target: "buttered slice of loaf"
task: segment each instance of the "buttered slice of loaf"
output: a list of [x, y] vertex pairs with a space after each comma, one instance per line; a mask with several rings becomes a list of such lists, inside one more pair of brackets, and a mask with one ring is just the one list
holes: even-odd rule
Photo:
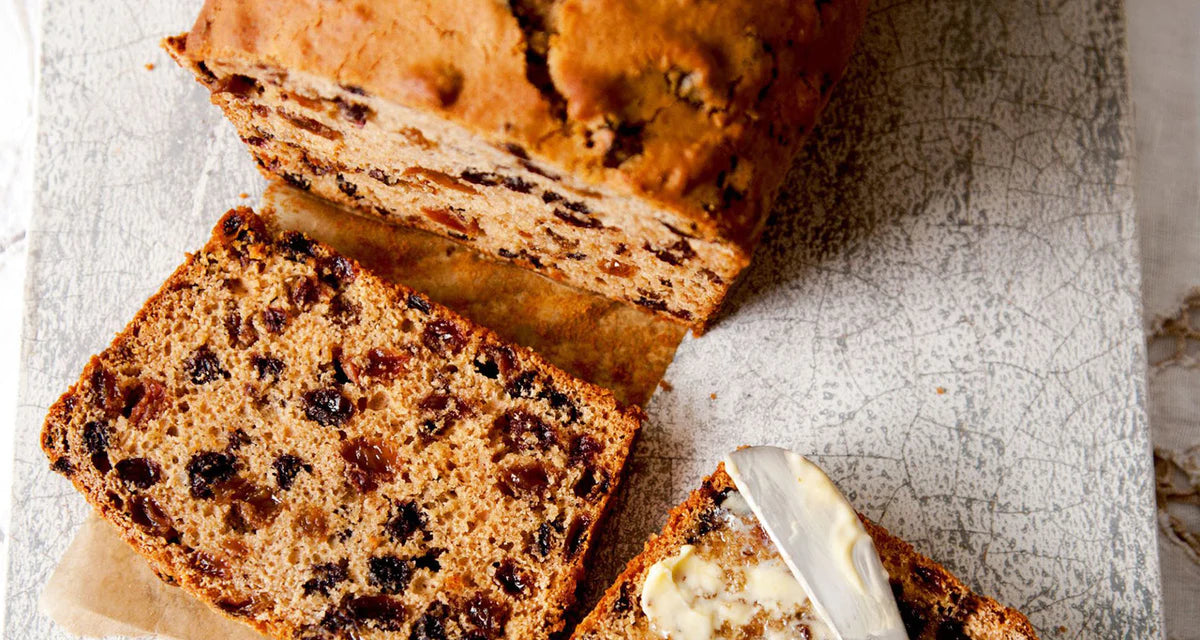
[[49, 459], [162, 575], [228, 615], [278, 638], [545, 638], [562, 626], [593, 532], [614, 490], [639, 423], [639, 411], [620, 407], [607, 392], [567, 376], [525, 349], [514, 347], [406, 288], [387, 283], [299, 232], [273, 236], [253, 212], [243, 208], [224, 215], [207, 246], [183, 263], [106, 350], [91, 359], [79, 380], [50, 410], [41, 441]]
[[[802, 587], [790, 573], [776, 549], [721, 465], [686, 501], [673, 510], [663, 531], [647, 543], [641, 554], [634, 558], [575, 632], [572, 640], [714, 640], [760, 638], [799, 638], [807, 640], [829, 640], [836, 638], [814, 611]], [[1033, 640], [1038, 636], [1021, 613], [974, 593], [934, 561], [917, 553], [911, 546], [864, 518], [892, 585], [910, 640]]]

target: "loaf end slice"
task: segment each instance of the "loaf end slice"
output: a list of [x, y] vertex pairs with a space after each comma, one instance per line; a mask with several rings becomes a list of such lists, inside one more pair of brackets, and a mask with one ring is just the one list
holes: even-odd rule
[[545, 638], [562, 627], [563, 610], [571, 604], [589, 544], [615, 488], [639, 424], [640, 410], [619, 407], [608, 392], [571, 378], [523, 348], [511, 346], [405, 287], [389, 284], [299, 232], [273, 236], [248, 208], [224, 215], [206, 246], [180, 266], [106, 350], [90, 359], [80, 379], [51, 407], [41, 439], [54, 470], [61, 472], [160, 574], [226, 614], [278, 639], [430, 637]]
[[[739, 590], [744, 600], [759, 604], [750, 609], [747, 616], [713, 630], [711, 638], [794, 637], [822, 640], [830, 636], [807, 602], [781, 605], [773, 600], [780, 588], [756, 592], [750, 582], [772, 574], [790, 576], [771, 540], [746, 506], [722, 464], [685, 502], [673, 509], [662, 532], [647, 542], [642, 552], [632, 560], [572, 636], [574, 640], [661, 639], [671, 637], [649, 619], [642, 606], [643, 585], [654, 564], [678, 556], [686, 545], [690, 554], [723, 570], [725, 587]], [[1023, 614], [973, 592], [936, 562], [916, 552], [909, 544], [891, 535], [882, 527], [862, 517], [886, 568], [909, 636], [912, 640], [1033, 640], [1038, 636]], [[750, 567], [759, 569], [758, 577], [751, 577]]]
[[866, 16], [867, 0], [735, 0], [686, 4], [671, 0], [608, 2], [370, 0], [354, 4], [257, 0], [207, 0], [190, 33], [167, 39], [166, 50], [210, 91], [266, 174], [372, 217], [440, 233], [494, 257], [698, 327], [710, 321], [753, 253], [775, 194], [845, 68]]

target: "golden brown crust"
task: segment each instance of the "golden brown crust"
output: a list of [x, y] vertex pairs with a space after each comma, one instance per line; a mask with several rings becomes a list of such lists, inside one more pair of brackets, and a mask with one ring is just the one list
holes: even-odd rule
[[[891, 580], [911, 640], [1035, 640], [1038, 636], [1024, 615], [989, 598], [977, 595], [937, 563], [915, 551], [909, 544], [893, 536], [882, 527], [860, 516], [873, 540]], [[623, 637], [620, 631], [626, 622], [621, 615], [640, 615], [637, 595], [646, 572], [652, 564], [672, 554], [695, 534], [705, 515], [715, 509], [724, 493], [737, 490], [721, 463], [715, 472], [681, 504], [672, 510], [662, 532], [648, 540], [641, 553], [631, 560], [586, 619], [577, 627], [572, 637], [577, 640], [588, 640], [598, 637]]]
[[[207, 246], [180, 266], [103, 353], [92, 357], [79, 380], [49, 410], [42, 436], [42, 446], [54, 469], [69, 477], [102, 517], [115, 524], [122, 538], [149, 560], [154, 570], [210, 604], [228, 618], [249, 624], [261, 632], [283, 638], [304, 631], [294, 622], [275, 615], [246, 615], [246, 607], [233, 607], [224, 583], [216, 583], [195, 570], [196, 555], [203, 540], [178, 519], [156, 532], [130, 515], [133, 503], [149, 492], [114, 497], [111, 473], [96, 463], [83, 421], [109, 412], [112, 437], [126, 439], [146, 430], [137, 424], [140, 400], [130, 400], [128, 381], [120, 378], [140, 365], [130, 354], [145, 326], [162, 311], [169, 296], [194, 285], [189, 276], [199, 264], [225, 248], [254, 260], [282, 250], [277, 243], [289, 243], [293, 237], [271, 238], [262, 222], [248, 208], [231, 211], [217, 225]], [[581, 506], [572, 522], [582, 521], [578, 550], [566, 555], [559, 579], [537, 597], [545, 606], [538, 638], [562, 627], [562, 612], [574, 602], [574, 590], [598, 522], [607, 507], [643, 414], [638, 407], [621, 407], [608, 391], [586, 384], [545, 363], [527, 349], [505, 345], [489, 330], [477, 327], [446, 309], [423, 301], [418, 303], [432, 321], [453, 323], [470, 344], [508, 348], [518, 364], [536, 371], [565, 396], [585, 403], [594, 418], [595, 434], [615, 438], [606, 448], [605, 458], [592, 458], [597, 470], [603, 470], [613, 483], [603, 485], [596, 499], [588, 498], [592, 506]], [[399, 308], [412, 305], [416, 293], [405, 287], [378, 280], [350, 262], [359, 286], [369, 288], [372, 295]], [[159, 499], [176, 497], [185, 480], [176, 476], [154, 488]], [[310, 250], [320, 259], [337, 257], [328, 247], [312, 244]], [[111, 403], [104, 390], [111, 386], [121, 397]], [[186, 399], [195, 407], [201, 401], [194, 390]], [[112, 369], [113, 361], [127, 363], [125, 369]], [[164, 502], [164, 508], [175, 509], [175, 503]], [[141, 455], [159, 453], [139, 449]], [[160, 458], [165, 470], [170, 461]], [[303, 636], [326, 638], [335, 635]], [[111, 468], [105, 456], [104, 467]]]
[[208, 0], [187, 38], [185, 55], [192, 60], [250, 58], [281, 68], [307, 71], [406, 105], [433, 111], [494, 143], [517, 142], [539, 160], [590, 181], [655, 201], [691, 216], [701, 237], [721, 236], [749, 249], [757, 238], [766, 206], [845, 66], [866, 16], [867, 0], [812, 1], [766, 0], [697, 3], [678, 0], [464, 0], [460, 2], [371, 0], [353, 3], [268, 0]]

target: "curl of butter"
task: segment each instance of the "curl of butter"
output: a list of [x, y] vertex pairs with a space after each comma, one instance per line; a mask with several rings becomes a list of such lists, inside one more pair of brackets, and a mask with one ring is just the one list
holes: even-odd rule
[[697, 555], [694, 545], [683, 545], [677, 553], [653, 564], [648, 570], [642, 586], [641, 605], [653, 629], [662, 637], [671, 640], [711, 640], [715, 632], [726, 625], [733, 629], [745, 626], [760, 610], [783, 616], [798, 612], [808, 606], [807, 594], [780, 559], [774, 559], [741, 567], [745, 577], [740, 588], [734, 588], [725, 581], [723, 568]]

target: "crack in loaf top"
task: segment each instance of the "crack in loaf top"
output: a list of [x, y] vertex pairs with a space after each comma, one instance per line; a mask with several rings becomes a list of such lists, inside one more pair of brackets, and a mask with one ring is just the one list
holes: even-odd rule
[[642, 196], [687, 216], [700, 237], [720, 235], [749, 247], [758, 236], [762, 211], [846, 62], [865, 15], [866, 0], [361, 0], [355, 3], [315, 0], [208, 0], [186, 42], [186, 55], [193, 60], [247, 60], [317, 74], [408, 106], [433, 111], [495, 144], [511, 142], [552, 165], [619, 194]]

